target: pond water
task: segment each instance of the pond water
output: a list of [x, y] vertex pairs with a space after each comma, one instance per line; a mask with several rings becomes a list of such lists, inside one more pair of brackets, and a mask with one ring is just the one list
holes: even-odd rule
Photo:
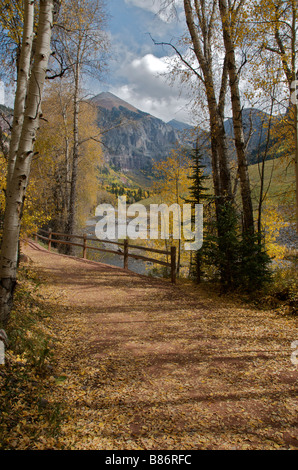
[[[128, 269], [138, 274], [145, 275], [153, 275], [157, 278], [163, 275], [159, 273], [161, 266], [156, 264], [139, 259], [135, 259], [128, 257]], [[109, 265], [116, 266], [122, 268], [124, 267], [124, 256], [116, 254], [93, 251], [89, 250], [88, 258], [91, 258], [95, 260]], [[95, 232], [95, 228], [97, 221], [101, 218], [97, 217], [88, 220], [86, 224], [86, 233], [92, 237], [96, 237]], [[105, 249], [116, 251], [123, 252], [123, 247], [111, 243], [107, 242], [95, 242], [95, 246], [101, 247]], [[130, 248], [129, 253], [139, 254], [143, 256], [154, 257], [149, 252], [145, 252], [138, 250], [134, 250]], [[118, 241], [117, 235], [118, 231], [117, 220], [116, 223], [116, 239], [112, 241]], [[158, 271], [155, 270], [159, 267]]]

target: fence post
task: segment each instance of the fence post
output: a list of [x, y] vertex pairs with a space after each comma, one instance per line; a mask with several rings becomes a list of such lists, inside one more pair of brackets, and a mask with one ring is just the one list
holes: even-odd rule
[[124, 241], [124, 269], [128, 269], [128, 241], [126, 238]]
[[174, 284], [176, 284], [176, 247], [171, 247], [171, 282]]
[[50, 227], [49, 231], [48, 244], [48, 251], [51, 251], [52, 233], [52, 229]]
[[38, 240], [37, 232], [34, 233], [34, 239], [36, 243]]
[[86, 257], [87, 253], [87, 236], [84, 232], [83, 238], [84, 236], [83, 243], [83, 258], [86, 259], [87, 255]]

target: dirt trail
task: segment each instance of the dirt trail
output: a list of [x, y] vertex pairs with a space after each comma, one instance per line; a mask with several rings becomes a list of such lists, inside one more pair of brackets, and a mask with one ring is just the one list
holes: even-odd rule
[[298, 447], [297, 397], [297, 368], [291, 361], [291, 343], [298, 339], [297, 320], [278, 316], [272, 311], [260, 311], [230, 303], [224, 304], [197, 291], [193, 292], [183, 286], [173, 286], [166, 281], [147, 278], [113, 267], [50, 253], [36, 244], [31, 242], [22, 249], [32, 260], [34, 268], [44, 281], [41, 289], [53, 313], [52, 323], [57, 339], [57, 368], [53, 374], [48, 400], [62, 402], [69, 415], [62, 428], [61, 445], [69, 449], [147, 449], [151, 450], [232, 449], [294, 449]]

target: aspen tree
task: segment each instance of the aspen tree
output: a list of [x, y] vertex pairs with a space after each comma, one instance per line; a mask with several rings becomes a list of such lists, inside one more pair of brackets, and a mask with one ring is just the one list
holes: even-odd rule
[[24, 116], [25, 103], [27, 88], [30, 72], [34, 22], [34, 0], [29, 0], [24, 3], [24, 23], [22, 45], [20, 56], [17, 83], [14, 106], [14, 112], [12, 128], [9, 151], [8, 166], [7, 185], [11, 181], [18, 149]]
[[223, 112], [226, 90], [227, 67], [226, 60], [223, 64], [221, 90], [218, 100], [216, 96], [216, 89], [214, 76], [212, 50], [212, 43], [214, 39], [217, 1], [214, 0], [207, 2], [203, 0], [196, 0], [193, 2], [190, 0], [184, 0], [184, 8], [187, 26], [192, 40], [193, 49], [198, 62], [202, 71], [202, 77], [201, 79], [204, 83], [210, 118], [211, 142], [214, 186], [216, 198], [216, 205], [221, 199], [229, 201], [233, 200], [230, 171], [228, 161], [228, 151], [224, 126]]
[[[274, 55], [278, 62], [278, 68], [283, 73], [284, 81], [288, 91], [287, 102], [288, 100], [288, 109], [287, 118], [289, 119], [293, 137], [294, 145], [294, 160], [296, 180], [296, 199], [295, 206], [296, 230], [298, 233], [298, 106], [297, 102], [298, 72], [297, 56], [298, 48], [297, 44], [298, 22], [298, 7], [297, 0], [254, 0], [251, 6], [251, 22], [253, 26], [250, 30], [251, 41], [255, 44], [255, 48], [259, 47], [261, 53], [270, 53]], [[261, 60], [259, 55], [256, 60]]]
[[244, 232], [254, 235], [254, 221], [253, 210], [247, 160], [245, 150], [245, 142], [242, 117], [242, 111], [239, 84], [239, 74], [236, 59], [235, 28], [235, 21], [245, 3], [245, 0], [241, 0], [237, 3], [234, 2], [232, 8], [228, 8], [227, 0], [219, 0], [219, 6], [221, 18], [224, 43], [226, 54], [230, 88], [231, 92], [231, 98], [233, 118], [233, 124], [238, 165], [238, 171], [240, 183], [243, 211], [243, 224]]
[[[42, 95], [50, 53], [50, 44], [53, 21], [53, 14], [54, 0], [39, 0], [39, 17], [33, 63], [27, 86], [23, 120], [13, 172], [7, 190], [0, 261], [0, 323], [4, 325], [8, 322], [13, 300], [14, 289], [16, 284], [17, 270], [18, 248], [23, 203], [28, 183], [36, 133], [39, 123]], [[29, 10], [29, 4], [32, 0], [24, 0], [25, 8]], [[24, 48], [28, 49], [26, 41], [22, 43], [22, 53]], [[25, 28], [30, 37], [30, 31]], [[30, 19], [27, 14], [27, 22]]]
[[[103, 0], [65, 0], [62, 6], [60, 15], [59, 26], [56, 33], [56, 39], [60, 55], [65, 63], [73, 84], [72, 90], [73, 98], [73, 139], [71, 169], [71, 177], [70, 192], [66, 233], [71, 234], [75, 231], [78, 177], [78, 167], [80, 156], [79, 127], [79, 120], [80, 106], [82, 99], [82, 76], [87, 73], [97, 76], [101, 73], [103, 66], [103, 53], [105, 49], [106, 41], [106, 37], [103, 31], [103, 25], [105, 20], [105, 16], [103, 10]], [[72, 250], [72, 247], [69, 246], [65, 248], [69, 254]]]
[[[171, 151], [170, 155], [164, 160], [160, 162], [156, 162], [153, 168], [154, 173], [157, 178], [157, 182], [154, 187], [155, 192], [160, 196], [162, 203], [178, 205], [182, 208], [188, 193], [190, 170], [190, 161], [188, 157], [185, 153], [182, 148], [177, 147]], [[179, 275], [182, 256], [181, 241], [181, 235], [177, 242], [178, 246], [177, 267], [177, 275]], [[174, 232], [174, 224], [182, 222], [174, 218], [174, 213], [172, 221]], [[167, 242], [165, 239], [166, 250], [168, 249]], [[170, 239], [174, 237], [172, 231]], [[173, 239], [170, 243], [174, 243]]]

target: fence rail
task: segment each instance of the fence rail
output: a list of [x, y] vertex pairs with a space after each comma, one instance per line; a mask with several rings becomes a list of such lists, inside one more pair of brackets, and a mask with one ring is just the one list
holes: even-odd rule
[[[174, 285], [176, 282], [176, 247], [171, 247], [170, 251], [129, 244], [128, 240], [124, 240], [124, 242], [120, 242], [98, 239], [99, 238], [90, 237], [86, 234], [82, 235], [59, 233], [61, 232], [53, 232], [50, 228], [48, 231], [40, 229], [34, 235], [36, 241], [39, 239], [48, 243], [48, 251], [51, 251], [52, 243], [81, 247], [83, 248], [82, 255], [83, 260], [87, 258], [87, 250], [91, 250], [115, 254], [119, 256], [123, 256], [123, 265], [124, 269], [128, 269], [128, 258], [139, 259], [171, 268], [171, 281]], [[170, 262], [156, 259], [129, 252], [129, 248], [136, 250], [141, 250], [164, 255], [170, 258]], [[123, 252], [119, 247], [117, 251], [105, 248], [87, 245], [88, 241], [93, 241], [112, 244], [123, 248]], [[84, 241], [83, 243], [68, 241], [71, 239], [76, 239]], [[65, 240], [57, 239], [52, 237], [59, 237], [66, 238]]]

